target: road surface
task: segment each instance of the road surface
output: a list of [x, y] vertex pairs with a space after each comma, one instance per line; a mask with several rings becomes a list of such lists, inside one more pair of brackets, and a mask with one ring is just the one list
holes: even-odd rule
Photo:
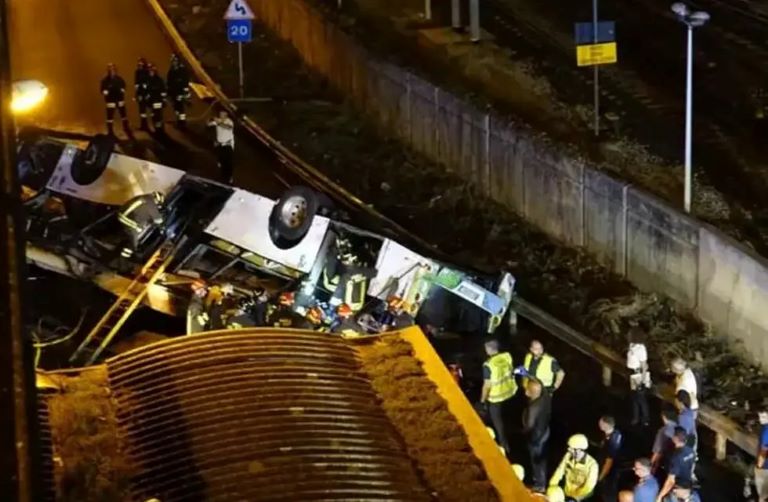
[[[99, 85], [109, 63], [116, 64], [128, 87], [128, 112], [134, 128], [138, 126], [138, 112], [133, 97], [133, 72], [138, 58], [143, 57], [157, 65], [161, 75], [165, 76], [173, 50], [144, 0], [88, 0], [66, 1], [32, 0], [10, 0], [10, 28], [12, 71], [14, 80], [37, 79], [49, 86], [49, 97], [44, 106], [19, 120], [20, 125], [30, 123], [44, 128], [91, 134], [105, 132], [105, 114]], [[127, 153], [157, 161], [200, 175], [215, 178], [217, 174], [216, 164], [210, 148], [211, 140], [204, 128], [204, 114], [210, 109], [207, 104], [195, 100], [189, 114], [191, 131], [183, 134], [172, 127], [172, 111], [166, 106], [166, 120], [169, 124], [167, 137], [155, 138], [138, 131], [133, 138], [126, 137], [116, 122], [116, 131], [121, 140], [121, 148]], [[285, 173], [278, 174], [277, 164], [271, 155], [246, 138], [238, 138], [235, 162], [235, 185], [276, 198], [287, 184], [297, 182]]]

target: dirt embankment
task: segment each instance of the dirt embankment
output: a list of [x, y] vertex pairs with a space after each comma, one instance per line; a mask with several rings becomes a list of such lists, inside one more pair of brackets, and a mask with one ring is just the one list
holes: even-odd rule
[[128, 459], [118, 433], [114, 406], [108, 386], [106, 368], [96, 367], [71, 376], [51, 375], [61, 390], [47, 398], [50, 412], [50, 423], [53, 441], [57, 500], [64, 502], [109, 502], [130, 500], [129, 483], [134, 468]]
[[405, 441], [409, 455], [413, 458], [427, 483], [435, 490], [438, 500], [451, 501], [495, 501], [500, 499], [486, 475], [480, 462], [473, 453], [465, 433], [450, 412], [434, 385], [429, 381], [407, 342], [390, 337], [384, 337], [374, 342], [359, 346], [357, 350], [363, 363], [363, 368], [370, 377], [373, 387], [382, 399], [382, 405], [387, 415]]
[[[585, 252], [563, 246], [543, 234], [508, 209], [488, 199], [460, 177], [416, 153], [403, 144], [382, 134], [305, 67], [293, 49], [256, 22], [254, 42], [244, 47], [248, 95], [276, 97], [273, 102], [251, 105], [248, 113], [281, 142], [361, 198], [457, 260], [488, 269], [507, 269], [517, 276], [520, 294], [622, 354], [626, 347], [625, 334], [629, 326], [638, 325], [648, 331], [657, 382], [673, 353], [694, 361], [704, 379], [705, 401], [744, 424], [753, 418], [744, 412], [744, 400], [759, 401], [768, 393], [768, 379], [754, 367], [746, 365], [702, 323], [668, 299], [642, 293], [598, 263]], [[230, 95], [237, 94], [236, 50], [227, 42], [220, 14], [226, 8], [227, 0], [215, 0], [205, 7], [195, 6], [196, 0], [165, 0], [166, 9], [207, 69]], [[240, 169], [258, 169], [258, 165], [236, 167]], [[723, 373], [723, 363], [730, 369]]]

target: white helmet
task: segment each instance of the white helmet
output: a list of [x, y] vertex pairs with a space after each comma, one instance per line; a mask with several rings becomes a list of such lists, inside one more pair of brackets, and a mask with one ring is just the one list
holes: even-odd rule
[[564, 492], [562, 488], [558, 486], [550, 486], [547, 491], [546, 495], [548, 502], [565, 502], [565, 496]]

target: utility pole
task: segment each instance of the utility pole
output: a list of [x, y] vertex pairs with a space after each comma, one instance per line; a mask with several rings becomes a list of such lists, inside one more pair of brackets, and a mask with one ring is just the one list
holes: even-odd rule
[[32, 362], [32, 348], [24, 341], [21, 299], [23, 272], [25, 263], [22, 208], [15, 159], [16, 143], [14, 122], [10, 113], [12, 82], [10, 71], [9, 25], [7, 0], [0, 0], [0, 217], [0, 327], [0, 492], [3, 500], [29, 502], [40, 500], [41, 463], [38, 436], [35, 378]]
[[[599, 84], [599, 65], [593, 65], [593, 78], [594, 82], [593, 85], [594, 121], [594, 132], [595, 136], [599, 136], [600, 120], [600, 107]], [[598, 0], [593, 0], [592, 4], [593, 18], [593, 44], [598, 44]]]

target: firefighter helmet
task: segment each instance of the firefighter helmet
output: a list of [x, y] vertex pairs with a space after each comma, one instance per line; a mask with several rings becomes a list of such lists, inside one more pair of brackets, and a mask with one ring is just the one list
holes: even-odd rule
[[397, 296], [393, 295], [390, 295], [387, 300], [387, 304], [389, 308], [394, 310], [397, 309], [402, 308], [404, 303], [403, 299]]
[[278, 302], [279, 304], [285, 306], [289, 306], [289, 307], [293, 305], [295, 300], [295, 296], [293, 292], [283, 292], [279, 295]]
[[200, 280], [196, 280], [191, 283], [191, 288], [193, 292], [198, 293], [204, 291], [206, 291], [207, 287], [204, 281]]
[[337, 307], [336, 312], [339, 317], [344, 318], [349, 317], [353, 313], [351, 307], [345, 303], [342, 303]]
[[315, 307], [310, 308], [305, 317], [313, 324], [319, 324], [325, 319], [325, 314], [322, 309], [318, 306], [313, 306]]

